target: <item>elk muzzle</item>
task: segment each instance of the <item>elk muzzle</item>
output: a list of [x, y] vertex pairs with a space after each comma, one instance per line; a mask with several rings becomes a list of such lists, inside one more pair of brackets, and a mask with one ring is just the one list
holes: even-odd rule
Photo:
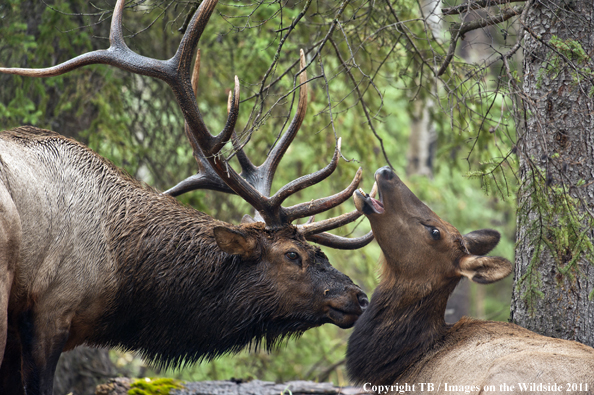
[[356, 321], [368, 306], [369, 302], [367, 295], [356, 285], [346, 285], [343, 290], [337, 289], [325, 289], [324, 294], [325, 306], [324, 310], [326, 315], [330, 321], [341, 328], [346, 329], [352, 327]]
[[357, 210], [369, 217], [380, 218], [375, 216], [386, 213], [386, 207], [390, 208], [390, 214], [394, 214], [396, 211], [415, 212], [420, 215], [422, 214], [426, 215], [427, 208], [410, 190], [390, 167], [386, 166], [379, 169], [375, 172], [375, 181], [374, 190], [377, 189], [378, 200], [373, 197], [374, 193], [366, 194], [363, 190], [359, 189], [353, 193], [354, 202]]

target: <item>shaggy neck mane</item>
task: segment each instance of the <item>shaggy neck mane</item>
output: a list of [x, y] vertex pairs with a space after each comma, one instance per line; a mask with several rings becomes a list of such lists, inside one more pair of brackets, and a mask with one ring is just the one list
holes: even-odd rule
[[443, 340], [449, 327], [445, 322], [444, 317], [447, 300], [458, 281], [441, 290], [435, 290], [422, 297], [414, 297], [410, 294], [416, 292], [408, 281], [398, 279], [391, 275], [384, 261], [383, 279], [375, 290], [369, 306], [356, 323], [354, 331], [349, 340], [347, 355], [347, 369], [352, 380], [359, 384], [368, 383], [385, 385], [401, 381], [408, 371]]
[[[216, 357], [229, 352], [237, 352], [246, 346], [258, 347], [262, 342], [267, 349], [273, 347], [289, 334], [297, 336], [307, 328], [300, 328], [293, 317], [280, 316], [273, 285], [257, 267], [262, 263], [242, 261], [238, 256], [231, 256], [219, 250], [213, 235], [213, 226], [224, 224], [207, 215], [180, 204], [174, 199], [138, 187], [131, 194], [109, 202], [111, 223], [107, 224], [110, 254], [115, 262], [117, 275], [120, 280], [115, 296], [108, 304], [107, 313], [101, 317], [95, 336], [87, 341], [92, 344], [138, 351], [145, 358], [160, 366], [174, 367]], [[247, 231], [258, 233], [265, 232], [263, 224], [253, 224]]]

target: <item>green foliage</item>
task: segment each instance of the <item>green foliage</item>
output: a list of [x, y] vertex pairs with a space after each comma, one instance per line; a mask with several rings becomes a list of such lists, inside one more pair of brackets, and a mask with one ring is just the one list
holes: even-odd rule
[[147, 377], [136, 380], [132, 382], [130, 390], [128, 392], [129, 395], [168, 395], [171, 390], [184, 388], [181, 382], [177, 380], [169, 378], [158, 378], [152, 379]]
[[[577, 86], [584, 82], [589, 83], [594, 77], [594, 73], [591, 68], [587, 66], [591, 59], [578, 40], [568, 39], [563, 40], [553, 35], [549, 41], [549, 46], [555, 50], [547, 53], [546, 61], [546, 66], [539, 69], [537, 77], [537, 88], [541, 87], [543, 82], [544, 76], [554, 79], [558, 77], [566, 67], [567, 63], [572, 62], [569, 68], [573, 86]], [[594, 90], [591, 86], [589, 93], [590, 97], [594, 95]]]
[[571, 60], [575, 60], [579, 63], [589, 61], [590, 58], [583, 48], [580, 42], [575, 40], [570, 39], [564, 40], [559, 39], [557, 36], [553, 35], [550, 40], [549, 44]]

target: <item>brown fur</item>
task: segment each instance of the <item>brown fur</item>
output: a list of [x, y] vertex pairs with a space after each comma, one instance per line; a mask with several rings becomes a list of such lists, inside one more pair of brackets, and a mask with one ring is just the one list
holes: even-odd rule
[[[463, 275], [478, 283], [491, 283], [509, 275], [512, 265], [503, 258], [481, 256], [494, 248], [499, 240], [499, 234], [492, 230], [475, 231], [463, 236], [451, 225], [440, 218], [418, 199], [388, 167], [376, 171], [376, 180], [385, 211], [380, 214], [374, 212], [367, 197], [356, 193], [357, 207], [366, 213], [384, 256], [382, 260], [382, 278], [366, 311], [358, 321], [349, 342], [347, 354], [347, 369], [352, 379], [361, 384], [389, 386], [395, 384], [417, 384], [416, 392], [422, 392], [418, 383], [433, 383], [435, 394], [483, 394], [485, 386], [493, 386], [495, 393], [520, 393], [519, 383], [536, 383], [536, 388], [521, 392], [528, 394], [542, 393], [537, 384], [561, 383], [563, 393], [594, 393], [594, 349], [576, 342], [545, 337], [510, 323], [482, 321], [463, 318], [453, 326], [445, 323], [444, 316], [447, 299]], [[589, 384], [588, 390], [574, 391], [566, 383]], [[502, 384], [515, 386], [513, 391], [501, 389]], [[439, 237], [434, 239], [434, 229], [439, 230]]]
[[[178, 203], [174, 198], [160, 194], [135, 180], [79, 143], [51, 132], [31, 127], [22, 127], [0, 134], [0, 208], [4, 209], [0, 222], [0, 381], [0, 394], [51, 394], [54, 369], [61, 352], [82, 344], [115, 347], [136, 351], [157, 365], [172, 366], [213, 358], [251, 346], [273, 347], [287, 337], [297, 336], [307, 329], [327, 323], [350, 327], [361, 313], [366, 301], [365, 295], [348, 277], [334, 269], [319, 248], [310, 245], [292, 225], [268, 231], [262, 223], [230, 225]], [[288, 259], [288, 252], [294, 252], [299, 259]]]

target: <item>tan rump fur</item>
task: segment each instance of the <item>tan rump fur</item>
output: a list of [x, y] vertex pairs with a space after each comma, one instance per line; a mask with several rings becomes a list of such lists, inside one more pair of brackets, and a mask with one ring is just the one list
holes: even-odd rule
[[[575, 393], [594, 393], [594, 349], [577, 342], [557, 339], [540, 335], [511, 323], [484, 321], [462, 318], [448, 332], [443, 343], [432, 352], [425, 356], [400, 378], [401, 382], [449, 383], [450, 385], [484, 387], [494, 385], [498, 393], [510, 393], [510, 391], [500, 391], [501, 384], [514, 385], [517, 390], [512, 393], [520, 393], [518, 383], [558, 383], [562, 385], [563, 393], [574, 393], [566, 391], [568, 382], [589, 384], [589, 390]], [[482, 390], [467, 392], [450, 391], [445, 393], [460, 393], [483, 394]], [[541, 391], [523, 391], [522, 394], [542, 394]]]

